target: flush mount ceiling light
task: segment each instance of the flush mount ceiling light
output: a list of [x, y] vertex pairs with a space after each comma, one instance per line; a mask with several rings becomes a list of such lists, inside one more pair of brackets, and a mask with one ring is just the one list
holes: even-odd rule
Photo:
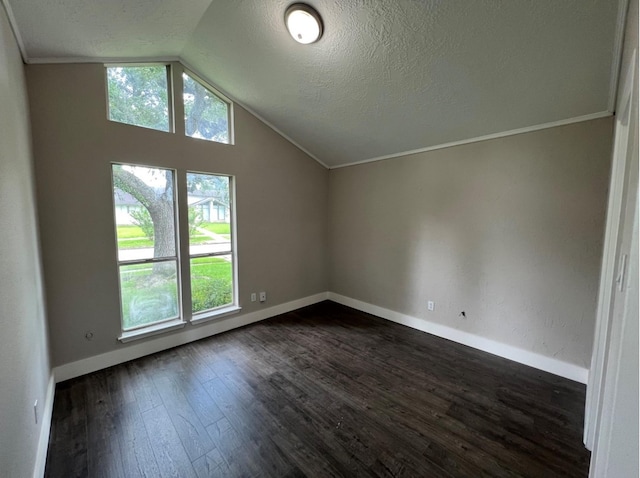
[[321, 17], [316, 10], [307, 4], [300, 3], [296, 3], [289, 6], [285, 13], [285, 23], [290, 34], [298, 42], [304, 44], [309, 44], [319, 40], [323, 32], [323, 26]]

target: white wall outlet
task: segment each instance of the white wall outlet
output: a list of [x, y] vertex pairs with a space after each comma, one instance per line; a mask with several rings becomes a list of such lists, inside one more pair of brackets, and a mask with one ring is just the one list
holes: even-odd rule
[[435, 305], [434, 301], [428, 301], [427, 306], [429, 311], [434, 311], [435, 309]]
[[262, 291], [264, 292], [260, 292], [259, 295], [260, 302], [265, 302], [267, 299], [266, 292]]
[[257, 295], [254, 291], [252, 294], [251, 292], [251, 302], [255, 302], [257, 299]]
[[38, 424], [38, 409], [37, 411], [38, 400], [35, 400], [34, 405], [34, 413], [35, 423]]

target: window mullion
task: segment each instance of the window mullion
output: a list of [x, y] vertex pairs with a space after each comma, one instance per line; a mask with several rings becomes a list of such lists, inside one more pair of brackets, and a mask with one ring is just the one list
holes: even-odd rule
[[170, 92], [172, 100], [172, 108], [173, 130], [176, 135], [183, 136], [185, 135], [185, 126], [184, 121], [185, 111], [183, 99], [183, 79], [182, 75], [184, 70], [183, 66], [179, 62], [175, 62], [170, 65], [171, 88]]
[[[180, 186], [177, 190], [178, 228], [177, 229], [179, 258], [183, 258], [179, 261], [182, 281], [181, 284], [183, 316], [186, 320], [190, 320], [192, 315], [191, 309], [192, 307], [190, 270], [189, 261], [189, 229], [188, 206], [188, 195], [187, 188], [183, 186], [187, 184], [186, 173], [184, 170], [177, 170], [177, 181]], [[175, 75], [181, 75], [181, 71], [176, 70]], [[176, 122], [181, 123], [182, 119]]]

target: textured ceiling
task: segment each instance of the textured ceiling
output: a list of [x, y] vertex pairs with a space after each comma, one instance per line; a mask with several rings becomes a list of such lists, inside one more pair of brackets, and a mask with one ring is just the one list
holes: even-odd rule
[[449, 0], [395, 0], [309, 1], [323, 16], [326, 31], [319, 43], [301, 46], [289, 37], [282, 16], [290, 1], [276, 0], [109, 0], [9, 0], [25, 47], [27, 59], [130, 58], [178, 56], [215, 85], [252, 110], [327, 165], [334, 166], [607, 111], [615, 52], [618, 2], [611, 0]]

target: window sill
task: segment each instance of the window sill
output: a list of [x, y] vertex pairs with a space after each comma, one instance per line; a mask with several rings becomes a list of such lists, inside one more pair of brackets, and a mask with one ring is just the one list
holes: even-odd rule
[[180, 319], [176, 319], [170, 321], [135, 330], [124, 332], [118, 338], [119, 342], [125, 343], [136, 340], [138, 340], [166, 332], [184, 327], [186, 323]]
[[194, 316], [191, 320], [191, 325], [196, 325], [225, 317], [231, 315], [238, 313], [242, 308], [236, 305], [232, 305], [225, 307], [205, 312]]

